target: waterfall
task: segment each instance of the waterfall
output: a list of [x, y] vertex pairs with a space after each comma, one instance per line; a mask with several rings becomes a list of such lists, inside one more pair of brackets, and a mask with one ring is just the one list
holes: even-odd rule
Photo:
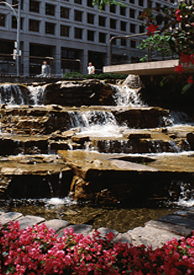
[[39, 105], [43, 104], [43, 98], [44, 90], [46, 86], [28, 86], [28, 87], [17, 85], [19, 84], [12, 84], [8, 83], [6, 84], [1, 84], [0, 87], [0, 104], [6, 104], [10, 106], [30, 105]]
[[119, 87], [115, 85], [111, 85], [115, 91], [114, 98], [115, 102], [117, 106], [123, 106], [140, 107], [145, 107], [147, 106], [142, 100], [139, 91], [139, 89], [134, 89], [130, 88], [126, 85]]
[[30, 97], [32, 102], [32, 105], [42, 105], [43, 103], [43, 97], [44, 91], [46, 87], [46, 85], [44, 86], [28, 86], [28, 89], [30, 93]]
[[77, 135], [81, 134], [93, 136], [104, 137], [122, 137], [122, 131], [127, 129], [126, 125], [122, 127], [118, 125], [116, 120], [114, 116], [111, 112], [105, 111], [88, 111], [84, 112], [78, 111], [77, 112], [69, 111], [70, 120], [70, 124], [71, 128], [79, 127], [81, 128], [81, 132], [77, 134]]
[[24, 97], [21, 90], [19, 85], [15, 84], [1, 84], [0, 87], [0, 104], [7, 104], [12, 106], [19, 105], [23, 105], [27, 103], [26, 101], [25, 103]]

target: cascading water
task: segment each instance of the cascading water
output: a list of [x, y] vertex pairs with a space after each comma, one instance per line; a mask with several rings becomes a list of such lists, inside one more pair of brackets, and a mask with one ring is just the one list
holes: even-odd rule
[[[77, 107], [76, 110], [69, 108], [68, 114], [69, 116], [69, 130], [80, 128], [80, 131], [76, 132], [77, 136], [81, 135], [88, 136], [95, 138], [104, 138], [101, 143], [104, 143], [105, 152], [110, 153], [116, 152], [116, 146], [120, 146], [121, 150], [119, 153], [123, 151], [126, 155], [128, 157], [136, 155], [142, 158], [142, 163], [144, 163], [144, 156], [146, 157], [158, 155], [165, 155], [166, 153], [160, 148], [165, 147], [159, 140], [150, 141], [147, 139], [152, 148], [147, 155], [144, 154], [130, 153], [133, 146], [129, 141], [123, 138], [124, 137], [123, 133], [130, 130], [134, 134], [139, 134], [138, 129], [131, 129], [124, 125], [119, 125], [111, 109], [105, 111], [99, 108], [99, 110], [88, 110], [85, 108], [79, 111]], [[37, 86], [35, 87], [31, 86], [27, 87], [26, 92], [21, 92], [20, 86], [7, 84], [0, 85], [0, 103], [12, 106], [23, 105], [27, 104], [35, 106], [39, 105], [43, 105], [43, 98], [45, 86]], [[122, 86], [114, 86], [114, 93], [115, 105], [122, 108], [125, 107], [135, 108], [148, 107], [142, 100], [138, 89], [132, 89], [124, 85]], [[60, 205], [62, 210], [59, 215], [60, 217], [64, 216], [62, 206], [73, 205], [73, 201], [68, 197], [66, 198], [54, 198], [44, 201], [47, 207]], [[168, 129], [176, 124], [178, 125], [181, 123], [177, 119], [173, 119], [174, 116], [172, 112], [169, 118], [164, 118], [163, 123], [165, 128], [164, 130]], [[168, 140], [169, 147], [169, 151], [175, 153], [170, 153], [175, 155], [183, 153], [174, 141], [172, 140]], [[181, 188], [182, 196], [177, 200], [185, 200], [183, 193], [190, 189], [184, 185], [184, 190]], [[53, 194], [53, 190], [50, 181], [48, 183], [51, 193]], [[73, 150], [74, 149], [73, 145], [69, 142], [69, 149]], [[137, 146], [144, 146], [144, 141], [142, 137], [143, 142]], [[86, 142], [87, 151], [91, 149]], [[57, 124], [57, 119], [53, 120], [53, 124]], [[94, 150], [98, 150], [98, 145], [92, 149]], [[60, 172], [59, 181], [63, 178]], [[150, 132], [153, 130], [147, 129], [142, 129]], [[186, 125], [190, 125], [188, 121], [187, 121]], [[146, 214], [139, 214], [139, 216]]]
[[38, 105], [42, 105], [43, 101], [42, 102], [44, 91], [46, 85], [42, 86], [28, 86], [28, 87], [23, 85], [13, 84], [8, 83], [6, 84], [0, 84], [0, 104], [7, 104], [7, 105], [12, 107], [13, 106], [30, 105], [34, 106]]
[[134, 89], [130, 88], [126, 85], [121, 86], [121, 87], [114, 85], [112, 85], [115, 91], [114, 98], [117, 106], [125, 106], [138, 107], [136, 106], [142, 107], [146, 107], [147, 105], [142, 100], [139, 91], [139, 89]]
[[95, 136], [106, 137], [122, 137], [121, 131], [122, 132], [127, 127], [123, 126], [123, 127], [119, 126], [114, 116], [111, 112], [105, 111], [95, 111], [77, 112], [69, 111], [71, 126], [73, 128], [81, 127], [81, 131], [80, 134], [89, 135], [95, 137]]

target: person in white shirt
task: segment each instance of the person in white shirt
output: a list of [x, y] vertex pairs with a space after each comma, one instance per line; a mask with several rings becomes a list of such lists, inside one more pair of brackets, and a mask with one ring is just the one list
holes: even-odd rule
[[92, 62], [90, 62], [88, 68], [87, 66], [88, 71], [88, 74], [95, 74], [95, 68], [92, 64]]
[[49, 64], [48, 66], [46, 61], [44, 61], [42, 66], [41, 69], [41, 74], [42, 72], [41, 76], [46, 77], [50, 77], [51, 76], [51, 72]]

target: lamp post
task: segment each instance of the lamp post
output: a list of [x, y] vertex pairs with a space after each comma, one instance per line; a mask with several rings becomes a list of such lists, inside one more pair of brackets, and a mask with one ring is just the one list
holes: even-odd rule
[[13, 6], [8, 3], [4, 1], [0, 1], [0, 4], [6, 4], [10, 9], [11, 7], [11, 9], [16, 17], [17, 21], [17, 30], [16, 47], [16, 69], [17, 75], [18, 77], [20, 73], [19, 72], [19, 63], [20, 47], [20, 28], [21, 12], [21, 0], [18, 0], [18, 10], [17, 14], [16, 11], [13, 7]]

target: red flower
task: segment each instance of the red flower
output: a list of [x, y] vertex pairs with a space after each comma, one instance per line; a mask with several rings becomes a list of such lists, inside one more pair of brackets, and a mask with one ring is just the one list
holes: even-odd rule
[[187, 83], [193, 83], [193, 77], [191, 76], [190, 75], [187, 79]]
[[148, 32], [147, 34], [150, 35], [154, 35], [154, 32], [157, 30], [158, 26], [159, 25], [155, 26], [154, 24], [150, 24], [148, 28], [146, 28]]
[[181, 53], [181, 62], [184, 63], [190, 63], [191, 59], [191, 56], [187, 55], [186, 55], [183, 53]]
[[179, 23], [182, 19], [182, 15], [180, 14], [180, 10], [178, 8], [175, 14], [176, 18], [177, 17], [176, 19]]
[[179, 64], [177, 67], [176, 65], [174, 71], [179, 73], [180, 75], [184, 70], [184, 69], [180, 63]]

